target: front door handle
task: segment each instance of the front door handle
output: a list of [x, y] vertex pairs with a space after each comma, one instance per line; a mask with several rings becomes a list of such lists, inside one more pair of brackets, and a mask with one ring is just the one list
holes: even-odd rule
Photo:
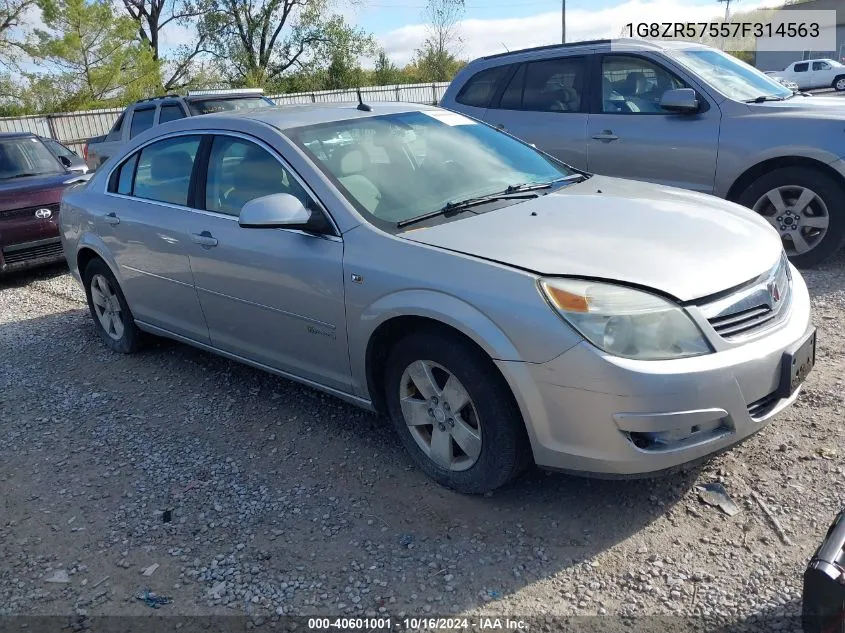
[[191, 238], [193, 242], [200, 245], [208, 248], [218, 246], [218, 240], [211, 235], [209, 231], [204, 231], [199, 234], [191, 234]]
[[114, 212], [104, 215], [104, 221], [108, 224], [112, 225], [116, 225], [120, 223], [120, 220]]
[[609, 142], [617, 140], [619, 137], [612, 132], [612, 130], [605, 129], [600, 133], [592, 136], [593, 139], [598, 140]]

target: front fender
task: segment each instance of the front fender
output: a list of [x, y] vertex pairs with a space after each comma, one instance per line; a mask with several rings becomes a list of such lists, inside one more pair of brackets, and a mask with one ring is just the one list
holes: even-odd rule
[[350, 360], [352, 371], [353, 385], [359, 395], [369, 397], [366, 366], [367, 349], [372, 336], [381, 325], [394, 318], [413, 316], [431, 319], [451, 327], [464, 334], [476, 343], [494, 360], [524, 361], [508, 335], [488, 317], [475, 307], [460, 298], [443, 292], [419, 289], [396, 291], [381, 297], [363, 309], [356, 320], [348, 322]]

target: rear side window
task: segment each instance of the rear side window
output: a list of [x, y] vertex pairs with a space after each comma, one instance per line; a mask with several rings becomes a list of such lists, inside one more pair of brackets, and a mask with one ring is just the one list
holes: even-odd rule
[[794, 65], [794, 72], [805, 72], [807, 71], [809, 67], [809, 63], [799, 63]]
[[125, 112], [121, 113], [119, 117], [106, 137], [106, 141], [113, 141], [120, 140], [122, 135], [122, 127], [125, 120]]
[[180, 136], [163, 140], [144, 147], [138, 160], [133, 192], [136, 197], [185, 206], [188, 202], [190, 181], [194, 163], [200, 143], [200, 136]]
[[133, 114], [131, 121], [130, 134], [130, 138], [133, 138], [142, 132], [152, 127], [155, 112], [155, 108], [136, 109]]
[[569, 112], [581, 112], [585, 101], [583, 97], [585, 83], [585, 67], [584, 58], [560, 58], [527, 63], [521, 109], [536, 111]]
[[469, 79], [456, 97], [456, 101], [464, 105], [476, 107], [487, 107], [495, 92], [499, 82], [506, 74], [511, 67], [506, 65], [495, 67], [481, 71]]
[[186, 117], [181, 107], [175, 104], [161, 105], [159, 117], [159, 123], [162, 124], [171, 121], [180, 119]]

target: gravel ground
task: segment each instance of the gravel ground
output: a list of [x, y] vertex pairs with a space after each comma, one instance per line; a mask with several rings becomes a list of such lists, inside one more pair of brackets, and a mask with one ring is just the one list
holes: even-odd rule
[[[487, 497], [462, 497], [436, 486], [411, 467], [387, 422], [315, 391], [177, 343], [161, 341], [130, 358], [109, 352], [97, 339], [80, 291], [62, 268], [0, 280], [0, 614], [147, 614], [151, 609], [136, 596], [144, 587], [173, 599], [160, 614], [246, 614], [259, 625], [281, 614], [434, 615], [490, 613], [504, 615], [712, 616], [744, 631], [750, 616], [772, 617], [799, 610], [802, 570], [843, 501], [843, 380], [845, 376], [845, 256], [807, 274], [820, 330], [817, 366], [798, 402], [743, 445], [690, 472], [654, 481], [599, 481], [537, 471]], [[721, 481], [742, 511], [732, 518], [699, 500], [696, 485]], [[783, 543], [753, 497], [757, 491], [782, 525], [791, 544]]]

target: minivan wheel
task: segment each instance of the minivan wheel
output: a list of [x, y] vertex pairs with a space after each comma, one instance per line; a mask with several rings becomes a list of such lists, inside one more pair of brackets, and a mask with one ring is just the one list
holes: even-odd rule
[[754, 181], [740, 196], [738, 202], [760, 214], [780, 233], [784, 248], [791, 261], [798, 267], [813, 267], [840, 249], [845, 237], [845, 189], [834, 178], [820, 171], [804, 167], [774, 169]]
[[840, 91], [845, 91], [845, 76], [838, 76], [833, 80], [832, 86], [835, 90]]
[[141, 333], [135, 323], [119, 285], [108, 266], [101, 259], [94, 259], [86, 266], [83, 276], [88, 306], [99, 336], [108, 347], [114, 351], [129, 354], [139, 350], [141, 339]]
[[522, 472], [531, 462], [528, 440], [522, 418], [506, 382], [490, 360], [479, 350], [458, 337], [423, 331], [404, 338], [391, 350], [386, 364], [385, 385], [388, 414], [411, 458], [420, 469], [443, 486], [468, 494], [481, 494], [502, 486]]

